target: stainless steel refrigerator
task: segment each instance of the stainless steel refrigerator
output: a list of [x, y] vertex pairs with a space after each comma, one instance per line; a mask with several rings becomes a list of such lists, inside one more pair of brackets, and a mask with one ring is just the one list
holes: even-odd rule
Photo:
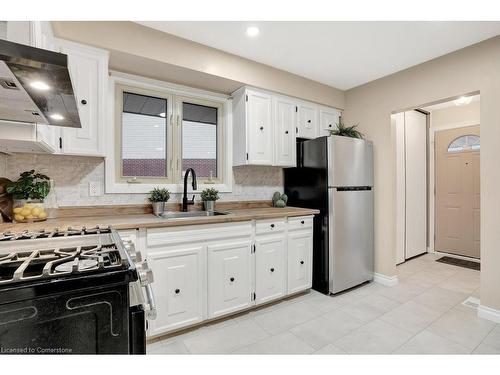
[[337, 293], [373, 279], [373, 265], [374, 249], [373, 234], [374, 230], [373, 217], [373, 147], [371, 142], [347, 137], [329, 136], [297, 143], [297, 167], [284, 169], [284, 177], [285, 193], [289, 196], [288, 205], [293, 206], [320, 209], [320, 214], [315, 217], [314, 224], [313, 274], [313, 288], [323, 293]]

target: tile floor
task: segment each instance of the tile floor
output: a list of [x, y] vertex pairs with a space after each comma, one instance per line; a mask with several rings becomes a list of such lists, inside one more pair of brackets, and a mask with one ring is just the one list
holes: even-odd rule
[[313, 291], [284, 301], [175, 335], [147, 345], [147, 354], [354, 354], [464, 354], [468, 353], [489, 354], [500, 354], [500, 325], [478, 318], [474, 309], [461, 305], [468, 296], [479, 297], [479, 272], [435, 262], [436, 256], [427, 254], [398, 266], [399, 284], [392, 287], [371, 283], [334, 297], [329, 297]]

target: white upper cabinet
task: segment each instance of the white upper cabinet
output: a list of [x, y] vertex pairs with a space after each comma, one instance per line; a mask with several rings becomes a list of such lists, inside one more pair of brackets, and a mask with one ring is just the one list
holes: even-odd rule
[[248, 90], [246, 95], [247, 105], [247, 120], [248, 144], [248, 160], [249, 164], [253, 164], [272, 165], [273, 161], [273, 143], [272, 104], [272, 99], [270, 95], [255, 91]]
[[296, 136], [299, 138], [313, 139], [318, 137], [319, 130], [318, 132], [317, 114], [318, 110], [316, 105], [309, 103], [300, 102], [298, 105], [297, 128], [297, 132]]
[[73, 128], [61, 128], [60, 146], [62, 154], [75, 155], [104, 156], [104, 136], [106, 97], [108, 70], [108, 52], [106, 51], [63, 40], [57, 40], [61, 52], [68, 55], [68, 64], [73, 87], [75, 94], [82, 128], [77, 129]]
[[274, 135], [275, 143], [274, 147], [275, 153], [275, 161], [274, 165], [279, 166], [296, 166], [296, 131], [295, 127], [296, 121], [296, 115], [297, 107], [295, 102], [285, 97], [274, 97], [273, 100], [274, 124]]
[[330, 136], [330, 131], [335, 129], [340, 117], [341, 113], [337, 110], [332, 108], [326, 107], [320, 107], [319, 114], [320, 136]]
[[6, 28], [5, 36], [7, 40], [17, 43], [23, 44], [38, 48], [54, 50], [54, 38], [51, 26], [49, 21], [4, 21]]

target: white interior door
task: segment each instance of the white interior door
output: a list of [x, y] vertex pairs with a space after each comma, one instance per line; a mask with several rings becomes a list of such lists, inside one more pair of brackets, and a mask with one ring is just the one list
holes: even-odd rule
[[417, 111], [407, 111], [405, 115], [405, 184], [406, 188], [405, 197], [406, 204], [405, 241], [405, 259], [427, 252], [427, 115]]

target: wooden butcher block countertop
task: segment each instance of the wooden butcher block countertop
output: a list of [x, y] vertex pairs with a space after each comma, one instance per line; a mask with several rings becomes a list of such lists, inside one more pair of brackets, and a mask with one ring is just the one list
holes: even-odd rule
[[[6, 232], [15, 232], [44, 230], [52, 230], [56, 228], [63, 230], [69, 227], [76, 228], [102, 226], [100, 227], [110, 226], [116, 229], [153, 228], [233, 222], [264, 219], [314, 215], [318, 214], [320, 210], [291, 207], [279, 208], [272, 207], [267, 201], [259, 203], [253, 202], [234, 203], [230, 202], [218, 203], [216, 210], [228, 212], [228, 215], [169, 219], [159, 218], [147, 212], [151, 210], [149, 205], [122, 206], [107, 206], [108, 214], [105, 213], [103, 206], [59, 209], [60, 217], [49, 219], [43, 222], [23, 223], [0, 223], [0, 234]], [[73, 216], [68, 215], [68, 211], [72, 211]]]

